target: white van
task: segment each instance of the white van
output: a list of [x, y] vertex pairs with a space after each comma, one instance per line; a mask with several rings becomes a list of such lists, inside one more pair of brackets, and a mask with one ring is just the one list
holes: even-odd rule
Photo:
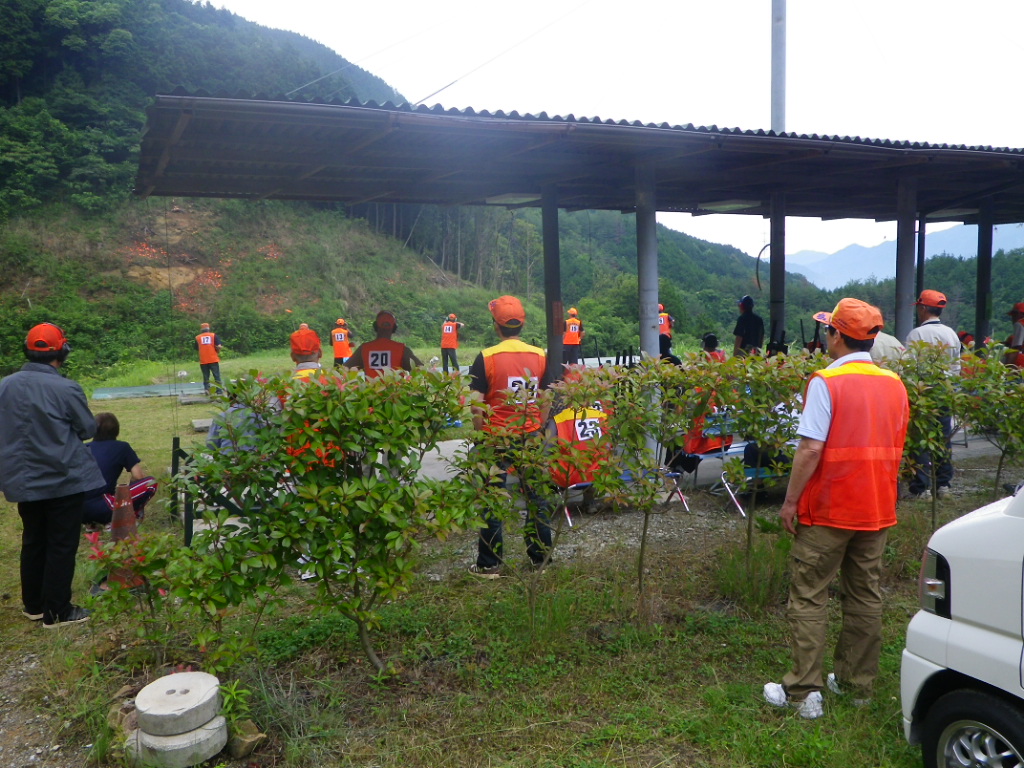
[[934, 532], [929, 542], [919, 578], [920, 609], [909, 624], [902, 660], [901, 691], [905, 736], [911, 744], [921, 744], [925, 767], [1024, 767], [1024, 628], [1022, 610], [1024, 575], [1024, 491], [972, 512]]

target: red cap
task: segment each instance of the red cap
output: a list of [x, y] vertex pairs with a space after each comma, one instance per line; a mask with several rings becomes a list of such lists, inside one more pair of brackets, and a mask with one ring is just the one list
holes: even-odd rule
[[947, 298], [943, 293], [933, 290], [923, 290], [917, 302], [915, 302], [915, 306], [920, 305], [936, 308], [944, 308], [947, 304]]
[[1011, 310], [1007, 313], [1008, 315], [1017, 314], [1024, 314], [1024, 302], [1019, 302], [1014, 304]]
[[489, 302], [489, 309], [496, 323], [500, 326], [510, 328], [522, 327], [525, 322], [525, 311], [519, 299], [510, 295], [505, 295]]
[[63, 331], [56, 325], [49, 323], [43, 323], [33, 327], [28, 333], [26, 339], [26, 350], [42, 352], [61, 351], [68, 342]]
[[854, 298], [842, 298], [831, 313], [827, 312], [820, 312], [813, 315], [814, 319], [835, 328], [848, 337], [859, 340], [873, 339], [884, 325], [881, 311], [876, 307]]
[[458, 320], [456, 314], [452, 313], [448, 315], [448, 319], [452, 321]]
[[397, 320], [393, 313], [389, 311], [380, 311], [377, 315], [374, 324], [375, 329], [385, 331], [395, 330], [397, 327]]
[[300, 355], [306, 355], [321, 351], [321, 343], [318, 334], [314, 331], [308, 328], [307, 324], [302, 324], [299, 329], [291, 335], [291, 349], [293, 354]]

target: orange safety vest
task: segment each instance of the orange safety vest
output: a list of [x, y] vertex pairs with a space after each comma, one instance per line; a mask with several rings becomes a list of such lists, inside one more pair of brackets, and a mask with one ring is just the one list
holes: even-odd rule
[[572, 460], [557, 460], [551, 465], [551, 477], [559, 487], [566, 488], [579, 483], [593, 482], [594, 475], [602, 461], [608, 459], [611, 455], [610, 446], [600, 439], [606, 432], [607, 413], [592, 407], [577, 410], [568, 407], [553, 417], [556, 429], [560, 454], [566, 457], [576, 452], [580, 456]]
[[352, 352], [349, 332], [347, 328], [337, 327], [331, 331], [331, 336], [335, 358], [347, 358], [351, 356]]
[[482, 351], [488, 390], [483, 401], [493, 409], [490, 419], [484, 427], [485, 432], [505, 430], [521, 434], [535, 431], [541, 428], [540, 413], [535, 397], [546, 368], [546, 356], [543, 350], [516, 339], [506, 339], [498, 344]]
[[210, 331], [206, 331], [199, 334], [195, 337], [198, 349], [200, 364], [207, 364], [218, 363], [220, 360], [217, 348], [217, 339], [216, 334]]
[[458, 333], [459, 323], [455, 321], [445, 321], [442, 325], [442, 330], [441, 349], [458, 349], [459, 344]]
[[706, 351], [706, 353], [710, 359], [722, 363], [726, 362], [726, 356], [723, 350], [717, 350]]
[[908, 395], [898, 375], [869, 362], [853, 361], [836, 368], [820, 370], [811, 377], [820, 377], [828, 387], [831, 400], [832, 420], [820, 461], [798, 501], [798, 520], [803, 525], [821, 525], [849, 530], [878, 531], [895, 525], [898, 476], [909, 418]]
[[361, 348], [362, 362], [362, 367], [369, 378], [377, 378], [383, 370], [402, 370], [402, 366], [406, 345], [389, 339], [379, 338], [362, 344]]
[[563, 345], [580, 345], [582, 336], [582, 323], [578, 318], [574, 317], [565, 321], [565, 328], [563, 340]]
[[665, 335], [671, 338], [672, 336], [672, 317], [666, 312], [662, 312], [658, 314], [659, 335]]

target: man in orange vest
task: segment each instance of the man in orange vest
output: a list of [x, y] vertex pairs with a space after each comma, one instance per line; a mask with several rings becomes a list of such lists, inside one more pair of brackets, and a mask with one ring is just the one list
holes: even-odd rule
[[406, 345], [393, 341], [392, 337], [398, 328], [395, 316], [390, 311], [380, 311], [376, 317], [373, 327], [376, 336], [375, 340], [364, 342], [354, 351], [346, 366], [364, 371], [368, 377], [375, 378], [387, 370], [401, 370], [410, 371], [413, 365], [422, 366], [421, 362]]
[[219, 367], [219, 353], [222, 347], [217, 334], [211, 331], [210, 324], [203, 322], [200, 328], [200, 332], [195, 338], [195, 342], [199, 355], [200, 366], [202, 371], [204, 391], [209, 395], [210, 389], [210, 381], [211, 375], [220, 388], [222, 385]]
[[[818, 313], [814, 319], [827, 325], [829, 366], [813, 374], [807, 386], [801, 419], [797, 431], [801, 439], [794, 457], [790, 481], [780, 516], [784, 528], [796, 536], [790, 555], [790, 586], [787, 610], [794, 666], [781, 682], [764, 685], [764, 697], [771, 705], [795, 707], [803, 718], [813, 719], [823, 715], [823, 687], [838, 695], [853, 694], [855, 703], [868, 701], [877, 672], [881, 648], [882, 600], [879, 585], [888, 527], [895, 526], [898, 474], [909, 417], [908, 393], [897, 375], [872, 363], [869, 352], [883, 323], [879, 309], [856, 299], [843, 298], [831, 313]], [[822, 668], [826, 634], [829, 585], [839, 571], [843, 618], [834, 656], [834, 671], [824, 681]]]
[[[524, 439], [543, 439], [543, 426], [547, 417], [536, 404], [535, 393], [543, 386], [547, 386], [545, 351], [523, 342], [519, 337], [526, 321], [525, 310], [517, 297], [506, 295], [491, 301], [489, 307], [500, 342], [479, 353], [469, 370], [470, 388], [481, 395], [486, 407], [472, 406], [474, 428], [478, 430], [505, 435], [522, 435]], [[547, 514], [549, 503], [527, 486], [523, 488], [529, 500], [525, 532], [528, 556], [535, 567], [542, 565], [552, 545], [552, 534]], [[493, 579], [502, 576], [503, 528], [502, 520], [489, 513], [485, 519], [485, 528], [481, 530], [476, 563], [469, 569], [471, 573], [482, 578]], [[494, 478], [495, 484], [503, 485], [512, 461], [502, 459], [499, 464], [503, 472]]]
[[459, 332], [465, 323], [458, 322], [455, 314], [451, 313], [443, 323], [442, 328], [441, 350], [443, 371], [449, 373], [449, 361], [454, 371], [459, 372], [459, 367], [457, 356], [457, 351], [459, 344]]
[[581, 344], [585, 334], [582, 322], [579, 318], [577, 309], [573, 307], [568, 310], [569, 317], [565, 322], [563, 341], [563, 363], [567, 365], [577, 365], [580, 359]]
[[347, 326], [345, 319], [339, 318], [336, 323], [336, 327], [332, 330], [331, 335], [334, 357], [334, 367], [340, 367], [352, 356], [351, 339], [351, 334]]
[[296, 366], [292, 379], [309, 379], [322, 369], [320, 361], [322, 354], [321, 340], [316, 332], [305, 323], [301, 323], [298, 330], [292, 333], [290, 337], [291, 357]]
[[658, 326], [659, 334], [659, 350], [661, 358], [667, 358], [671, 355], [672, 331], [675, 320], [673, 316], [666, 312], [663, 304], [659, 304]]

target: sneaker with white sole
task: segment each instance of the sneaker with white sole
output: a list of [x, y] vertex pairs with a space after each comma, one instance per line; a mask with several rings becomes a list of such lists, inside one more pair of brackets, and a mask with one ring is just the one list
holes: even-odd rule
[[23, 610], [23, 616], [31, 621], [39, 621], [43, 619], [44, 615], [42, 612], [36, 613], [32, 612], [28, 610]]
[[[826, 685], [830, 692], [840, 697], [844, 697], [846, 692], [834, 673], [829, 673], [826, 679]], [[868, 698], [852, 698], [851, 703], [856, 707], [862, 707], [870, 705], [872, 699]]]
[[791, 700], [781, 684], [770, 682], [764, 685], [763, 692], [765, 701], [773, 706], [780, 707], [789, 707], [797, 710], [798, 714], [805, 719], [816, 719], [823, 716], [823, 698], [820, 691], [813, 691], [802, 701]]
[[479, 578], [491, 580], [503, 577], [503, 570], [501, 564], [488, 567], [472, 564], [469, 569], [469, 573]]

